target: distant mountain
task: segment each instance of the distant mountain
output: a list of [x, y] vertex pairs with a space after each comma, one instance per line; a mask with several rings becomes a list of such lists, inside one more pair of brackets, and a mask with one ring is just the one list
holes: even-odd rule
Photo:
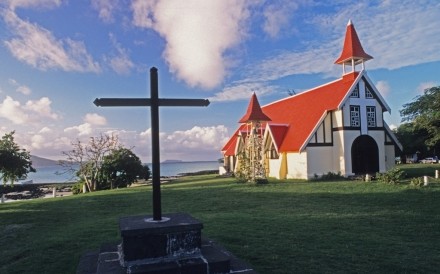
[[171, 160], [166, 160], [161, 163], [180, 163], [184, 161], [180, 160], [173, 160], [169, 159]]
[[51, 166], [54, 166], [58, 165], [58, 161], [48, 159], [32, 155], [31, 156], [32, 166], [35, 168]]

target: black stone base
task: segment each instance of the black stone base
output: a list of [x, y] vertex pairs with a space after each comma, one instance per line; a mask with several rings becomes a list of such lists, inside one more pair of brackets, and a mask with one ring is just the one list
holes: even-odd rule
[[155, 222], [150, 216], [139, 216], [125, 217], [120, 219], [120, 231], [122, 239], [122, 250], [124, 265], [127, 266], [144, 262], [149, 262], [175, 260], [175, 258], [195, 257], [200, 255], [201, 241], [201, 229], [204, 227], [202, 223], [188, 214], [184, 213], [175, 213], [162, 216], [164, 221]]
[[246, 273], [257, 273], [252, 268], [238, 259], [214, 242], [202, 239], [201, 235], [202, 223], [185, 213], [165, 214], [163, 218], [167, 221], [159, 222], [153, 222], [149, 216], [137, 216], [120, 218], [120, 232], [123, 241], [119, 244], [104, 244], [99, 251], [86, 253], [82, 256], [77, 269], [77, 274], [111, 274], [134, 273], [151, 274], [155, 273], [168, 274], [179, 274]]
[[247, 264], [237, 258], [216, 243], [203, 238], [201, 250], [201, 256], [197, 258], [189, 258], [166, 262], [157, 262], [149, 264], [144, 264], [134, 265], [129, 268], [121, 266], [119, 249], [117, 244], [107, 244], [102, 246], [100, 251], [86, 253], [81, 257], [76, 274], [124, 274], [128, 273], [139, 274], [199, 274], [212, 274], [233, 273], [254, 274], [258, 273]]

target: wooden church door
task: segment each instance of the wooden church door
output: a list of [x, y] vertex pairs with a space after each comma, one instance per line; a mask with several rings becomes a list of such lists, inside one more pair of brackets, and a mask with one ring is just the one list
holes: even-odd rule
[[361, 135], [354, 140], [351, 150], [352, 164], [352, 173], [357, 174], [373, 174], [379, 171], [379, 158], [378, 147], [376, 142], [371, 136], [365, 135]]

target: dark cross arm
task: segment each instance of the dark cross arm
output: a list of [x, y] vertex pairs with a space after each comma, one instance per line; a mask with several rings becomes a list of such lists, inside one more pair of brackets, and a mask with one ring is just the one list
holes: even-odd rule
[[[93, 103], [99, 107], [114, 107], [118, 106], [123, 107], [146, 106], [151, 106], [152, 104], [151, 102], [152, 100], [148, 98], [96, 98]], [[210, 103], [208, 99], [185, 99], [163, 98], [158, 98], [158, 105], [161, 106], [208, 106]]]

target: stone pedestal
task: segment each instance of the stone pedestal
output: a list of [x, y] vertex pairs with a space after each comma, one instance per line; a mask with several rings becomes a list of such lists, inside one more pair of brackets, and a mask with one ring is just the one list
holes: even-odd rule
[[100, 251], [87, 253], [83, 255], [78, 266], [77, 274], [103, 273], [110, 274], [135, 273], [164, 273], [187, 274], [232, 273], [237, 272], [247, 274], [256, 272], [250, 267], [239, 260], [226, 250], [215, 243], [206, 239], [202, 239], [201, 232], [204, 224], [185, 213], [165, 214], [162, 221], [153, 221], [151, 216], [136, 216], [120, 218], [119, 227], [122, 240], [120, 244], [107, 244], [102, 246]]
[[178, 258], [195, 257], [200, 256], [201, 244], [201, 230], [203, 227], [202, 223], [187, 214], [181, 213], [165, 215], [162, 221], [153, 221], [150, 217], [142, 216], [126, 217], [120, 219], [120, 231], [122, 239], [121, 247], [123, 256], [123, 261], [125, 266], [130, 266], [135, 264], [174, 260]]

